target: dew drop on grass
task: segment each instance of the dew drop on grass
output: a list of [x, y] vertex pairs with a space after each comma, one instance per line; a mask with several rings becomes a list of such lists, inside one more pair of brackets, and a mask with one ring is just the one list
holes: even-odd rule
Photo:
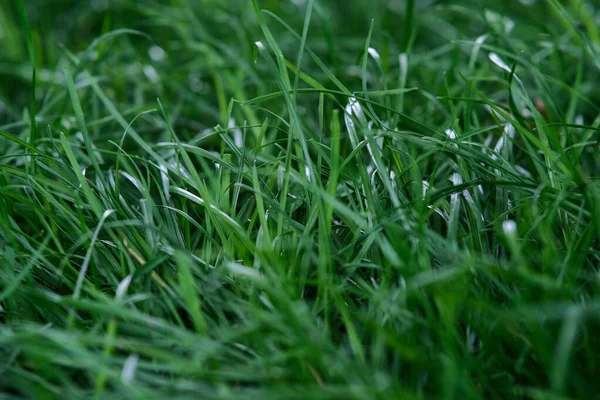
[[422, 183], [422, 198], [425, 199], [426, 195], [430, 185], [428, 181], [423, 180]]
[[310, 171], [310, 167], [309, 169], [308, 165], [305, 165], [305, 175], [308, 181], [310, 182], [311, 180]]
[[513, 220], [507, 220], [503, 222], [502, 227], [504, 234], [508, 236], [515, 236], [517, 231], [517, 225], [515, 221]]
[[122, 300], [125, 295], [133, 277], [133, 276], [134, 275], [130, 274], [120, 282], [117, 288], [116, 292], [115, 297], [118, 300]]
[[146, 65], [143, 67], [143, 71], [147, 78], [152, 82], [157, 82], [159, 77], [159, 76], [155, 68], [151, 65]]
[[125, 360], [121, 374], [121, 381], [124, 383], [131, 383], [134, 379], [137, 366], [140, 357], [136, 354], [132, 354]]
[[529, 178], [532, 178], [532, 176], [530, 172], [524, 168], [518, 165], [515, 166], [515, 167], [518, 172], [525, 176]]
[[154, 45], [153, 45], [149, 48], [148, 53], [151, 59], [156, 62], [162, 61], [164, 58], [166, 53], [165, 52], [161, 47]]
[[260, 41], [256, 41], [255, 44], [257, 47], [261, 52], [266, 50], [266, 48], [262, 42]]
[[377, 50], [372, 47], [369, 47], [368, 49], [368, 53], [375, 61], [379, 63], [381, 58]]
[[361, 106], [359, 102], [354, 97], [350, 97], [349, 100], [349, 104], [352, 111], [356, 116], [356, 117], [361, 118], [363, 115], [363, 111]]
[[489, 59], [496, 65], [502, 69], [510, 73], [511, 71], [510, 67], [505, 63], [499, 55], [493, 52], [492, 52], [490, 53], [489, 54]]

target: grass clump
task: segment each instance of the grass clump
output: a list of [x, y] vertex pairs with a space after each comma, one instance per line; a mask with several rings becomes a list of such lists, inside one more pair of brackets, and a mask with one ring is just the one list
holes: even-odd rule
[[343, 1], [97, 1], [72, 5], [67, 2], [34, 0], [1, 9], [0, 123], [0, 398], [45, 398], [370, 399], [543, 399], [596, 398], [598, 353], [600, 194], [597, 181], [598, 162], [600, 37], [596, 23], [600, 11], [591, 1], [518, 1]]

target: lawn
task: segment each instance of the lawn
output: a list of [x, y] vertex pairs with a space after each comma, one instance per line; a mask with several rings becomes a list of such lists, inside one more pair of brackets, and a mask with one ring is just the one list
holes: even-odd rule
[[573, 0], [106, 0], [12, 0], [0, 6], [0, 399], [596, 399], [600, 392], [600, 151], [600, 8], [595, 1]]

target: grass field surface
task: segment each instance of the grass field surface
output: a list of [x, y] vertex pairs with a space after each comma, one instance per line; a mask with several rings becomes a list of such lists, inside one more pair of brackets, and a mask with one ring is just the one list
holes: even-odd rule
[[56, 0], [12, 0], [0, 6], [0, 399], [596, 399], [600, 389], [600, 203], [598, 134], [600, 130], [600, 5], [582, 0], [370, 0], [98, 0], [75, 2]]

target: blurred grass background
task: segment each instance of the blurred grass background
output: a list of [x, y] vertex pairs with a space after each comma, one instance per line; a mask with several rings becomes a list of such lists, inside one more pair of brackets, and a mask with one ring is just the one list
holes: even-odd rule
[[[35, 36], [36, 58], [42, 83], [61, 84], [61, 75], [57, 67], [64, 58], [63, 47], [73, 52], [82, 51], [99, 35], [119, 28], [137, 29], [150, 37], [122, 36], [97, 49], [88, 67], [105, 80], [109, 80], [117, 100], [124, 102], [142, 98], [150, 102], [157, 96], [176, 99], [181, 107], [181, 117], [209, 126], [224, 122], [214, 117], [225, 113], [213, 109], [230, 98], [242, 94], [247, 98], [270, 91], [268, 74], [262, 66], [254, 63], [255, 51], [254, 43], [261, 34], [250, 4], [239, 0], [214, 1], [210, 0], [143, 1], [98, 0], [83, 2], [33, 0], [25, 3]], [[516, 56], [521, 52], [540, 56], [537, 65], [543, 73], [558, 77], [565, 82], [573, 82], [577, 72], [577, 49], [568, 49], [567, 42], [574, 33], [566, 30], [551, 2], [530, 0], [503, 2], [476, 0], [458, 2], [425, 0], [415, 2], [406, 16], [407, 5], [405, 0], [342, 1], [317, 1], [307, 45], [321, 56], [335, 75], [355, 89], [361, 87], [358, 64], [371, 19], [377, 21], [372, 45], [382, 53], [384, 75], [392, 82], [398, 69], [398, 53], [409, 52], [413, 54], [408, 85], [436, 95], [456, 78], [452, 72], [468, 60], [471, 44], [478, 36], [487, 35], [485, 45], [501, 47]], [[3, 84], [0, 90], [4, 105], [0, 120], [6, 122], [20, 118], [28, 97], [30, 74], [23, 38], [20, 33], [15, 7], [3, 7], [0, 16], [2, 22], [0, 72]], [[590, 39], [598, 38], [597, 11], [580, 0], [572, 0], [565, 4], [578, 28], [589, 33]], [[301, 33], [303, 0], [291, 1], [263, 1], [260, 5], [278, 15], [296, 31]], [[286, 56], [293, 57], [298, 47], [297, 41], [279, 24], [273, 22], [272, 27]], [[149, 54], [154, 45], [163, 49], [167, 57], [158, 62]], [[559, 92], [555, 98], [559, 109], [568, 101], [569, 94]], [[590, 82], [598, 77], [596, 68], [585, 68]], [[478, 76], [485, 77], [488, 71], [478, 67]], [[587, 93], [597, 96], [589, 87]], [[39, 90], [38, 100], [45, 95]]]

